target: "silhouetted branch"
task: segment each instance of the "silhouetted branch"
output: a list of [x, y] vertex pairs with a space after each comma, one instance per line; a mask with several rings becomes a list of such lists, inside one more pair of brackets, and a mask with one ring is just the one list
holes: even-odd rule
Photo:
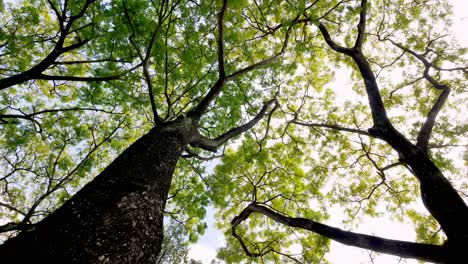
[[353, 48], [356, 49], [361, 49], [364, 41], [365, 35], [366, 22], [367, 8], [367, 0], [362, 0], [361, 3], [360, 17], [359, 22], [357, 27], [358, 29], [358, 36], [357, 36], [355, 44]]
[[293, 120], [289, 122], [298, 125], [309, 127], [314, 127], [325, 128], [334, 130], [347, 132], [359, 134], [371, 137], [375, 137], [372, 135], [368, 132], [364, 130], [357, 129], [344, 127], [339, 125], [326, 124], [318, 123], [308, 123], [296, 120]]
[[217, 148], [230, 139], [241, 134], [242, 133], [248, 130], [256, 124], [267, 114], [267, 110], [273, 105], [277, 105], [278, 103], [276, 99], [273, 99], [264, 104], [264, 105], [254, 118], [245, 124], [241, 126], [232, 129], [214, 139], [210, 139], [206, 137], [199, 134], [194, 140], [189, 144], [194, 147], [199, 147], [206, 150], [214, 152], [218, 149]]
[[[283, 215], [272, 210], [263, 205], [252, 203], [245, 208], [241, 213], [232, 220], [231, 225], [231, 229], [233, 234], [243, 246], [242, 238], [235, 232], [236, 227], [248, 218], [253, 213], [259, 213], [279, 223], [287, 226], [301, 228], [318, 234], [343, 244], [347, 245], [371, 250], [382, 253], [428, 261], [438, 261], [443, 262], [449, 259], [448, 249], [443, 246], [409, 242], [389, 239], [358, 233], [347, 231], [317, 222], [310, 219], [300, 218], [294, 218]], [[257, 256], [260, 254], [252, 254], [252, 256]], [[242, 247], [246, 250], [245, 246]]]
[[68, 46], [64, 46], [67, 38], [74, 31], [70, 31], [75, 21], [84, 16], [86, 11], [95, 0], [87, 0], [79, 12], [75, 15], [67, 16], [66, 6], [64, 3], [64, 9], [60, 12], [54, 4], [50, 0], [48, 2], [57, 18], [60, 27], [59, 32], [59, 37], [55, 45], [48, 55], [36, 65], [25, 71], [15, 75], [9, 76], [0, 80], [0, 90], [35, 79], [52, 80], [88, 81], [102, 81], [119, 78], [114, 76], [102, 77], [86, 77], [64, 76], [49, 76], [42, 73], [51, 66], [54, 65], [58, 57], [65, 53], [79, 48], [87, 44], [91, 39], [78, 40], [78, 41]]
[[[211, 87], [206, 95], [202, 99], [198, 105], [188, 112], [188, 116], [194, 117], [199, 119], [206, 110], [211, 102], [216, 98], [223, 88], [225, 83], [243, 75], [256, 69], [258, 69], [274, 61], [279, 57], [285, 53], [288, 43], [289, 37], [292, 26], [290, 26], [287, 31], [280, 51], [274, 55], [268, 58], [250, 65], [235, 72], [226, 76], [224, 69], [224, 59], [219, 55], [224, 53], [223, 44], [218, 42], [218, 64], [221, 65], [222, 69], [219, 69], [219, 77], [215, 84]], [[223, 36], [224, 27], [219, 26], [224, 23], [223, 22], [226, 0], [223, 5], [222, 11], [218, 17], [218, 39]], [[300, 16], [297, 16], [292, 23], [294, 25]]]

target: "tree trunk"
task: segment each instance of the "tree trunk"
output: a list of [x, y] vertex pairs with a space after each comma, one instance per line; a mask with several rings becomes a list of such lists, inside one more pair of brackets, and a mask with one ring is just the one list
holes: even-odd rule
[[423, 203], [432, 216], [437, 220], [447, 237], [449, 245], [455, 250], [462, 250], [461, 245], [468, 243], [468, 208], [463, 200], [448, 180], [439, 169], [424, 152], [410, 142], [400, 133], [394, 128], [391, 125], [389, 129], [380, 130], [375, 128], [368, 130], [371, 134], [384, 140], [398, 152], [402, 161], [409, 165], [413, 173], [420, 183], [421, 196]]
[[155, 128], [135, 142], [118, 157], [101, 173], [61, 207], [39, 223], [31, 231], [24, 231], [0, 246], [1, 263], [154, 263], [160, 251], [163, 238], [163, 214], [174, 169], [186, 143], [185, 137], [176, 131], [162, 131]]

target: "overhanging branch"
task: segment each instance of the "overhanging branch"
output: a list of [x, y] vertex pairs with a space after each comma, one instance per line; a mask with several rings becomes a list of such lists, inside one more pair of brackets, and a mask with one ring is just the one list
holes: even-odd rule
[[440, 245], [425, 244], [403, 241], [389, 239], [358, 233], [347, 231], [317, 222], [310, 219], [302, 218], [294, 218], [283, 215], [270, 209], [262, 205], [253, 203], [248, 206], [237, 216], [232, 220], [231, 225], [232, 234], [243, 244], [242, 239], [235, 231], [236, 227], [244, 221], [253, 213], [259, 213], [269, 218], [278, 223], [292, 227], [301, 228], [326, 237], [335, 241], [349, 246], [353, 246], [378, 252], [408, 258], [413, 258], [426, 261], [446, 263], [450, 258], [448, 248]]

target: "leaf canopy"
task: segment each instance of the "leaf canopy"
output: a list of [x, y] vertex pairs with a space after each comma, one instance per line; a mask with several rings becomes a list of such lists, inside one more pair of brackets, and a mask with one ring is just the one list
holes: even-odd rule
[[[259, 1], [255, 0], [229, 1], [223, 18], [224, 36], [220, 39], [218, 22], [223, 1], [80, 1], [36, 0], [32, 1], [0, 2], [0, 167], [0, 220], [25, 226], [38, 221], [58, 207], [101, 170], [123, 150], [157, 122], [156, 113], [165, 123], [190, 114], [216, 83], [221, 65], [219, 58], [220, 46], [224, 51], [223, 63], [228, 81], [201, 118], [199, 126], [205, 136], [215, 137], [254, 118], [266, 101], [276, 97], [280, 105], [255, 127], [215, 154], [194, 148], [178, 163], [168, 203], [167, 216], [185, 224], [184, 236], [194, 243], [205, 228], [206, 205], [213, 204], [217, 209], [218, 227], [226, 232], [227, 245], [219, 251], [218, 257], [230, 263], [247, 261], [240, 243], [231, 234], [230, 221], [252, 202], [263, 204], [286, 215], [326, 222], [334, 205], [342, 209], [344, 225], [358, 225], [363, 218], [379, 216], [414, 223], [418, 242], [442, 243], [444, 236], [437, 222], [420, 207], [418, 182], [401, 162], [400, 155], [384, 142], [370, 136], [366, 130], [373, 124], [364, 86], [358, 67], [349, 57], [335, 51], [325, 42], [317, 25], [323, 23], [335, 42], [344, 47], [355, 46], [361, 9], [358, 1]], [[466, 165], [466, 87], [467, 73], [466, 48], [460, 47], [449, 35], [451, 11], [448, 1], [402, 1], [373, 1], [367, 4], [367, 23], [362, 50], [376, 75], [383, 101], [393, 125], [412, 142], [416, 142], [420, 130], [441, 92], [427, 76], [452, 90], [437, 118], [428, 145], [430, 157], [462, 194], [467, 192]], [[256, 215], [237, 230], [245, 240], [247, 249], [263, 256], [253, 261], [320, 263], [330, 248], [329, 240], [312, 233], [278, 225], [268, 218]], [[223, 155], [221, 160], [207, 162], [209, 155]], [[11, 235], [23, 228], [9, 230]]]

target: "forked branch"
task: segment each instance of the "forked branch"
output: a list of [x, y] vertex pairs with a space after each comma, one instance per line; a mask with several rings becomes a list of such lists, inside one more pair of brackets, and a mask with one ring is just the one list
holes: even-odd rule
[[110, 76], [95, 77], [85, 76], [55, 76], [44, 74], [44, 71], [57, 64], [57, 59], [62, 55], [68, 52], [79, 49], [91, 41], [91, 39], [80, 39], [76, 42], [67, 46], [65, 44], [72, 33], [76, 33], [76, 30], [72, 30], [73, 24], [78, 20], [83, 17], [90, 5], [96, 1], [94, 0], [87, 0], [77, 14], [73, 15], [66, 15], [72, 11], [66, 9], [66, 5], [64, 5], [63, 10], [59, 10], [52, 1], [48, 1], [57, 19], [59, 26], [58, 39], [57, 39], [53, 48], [40, 62], [26, 71], [0, 79], [0, 90], [32, 80], [38, 79], [45, 80], [72, 81], [84, 82], [91, 81], [107, 81], [116, 79], [122, 77], [127, 71]]
[[[220, 146], [227, 141], [232, 138], [239, 135], [248, 130], [258, 123], [263, 117], [267, 115], [271, 115], [278, 104], [277, 99], [272, 99], [264, 104], [262, 108], [253, 119], [241, 126], [230, 129], [230, 130], [214, 139], [210, 139], [200, 134], [191, 141], [190, 145], [194, 147], [199, 147], [206, 150], [214, 152], [218, 149], [219, 145]], [[268, 112], [268, 109], [271, 107], [273, 108]]]
[[295, 25], [299, 17], [298, 15], [292, 22], [292, 25], [287, 29], [282, 46], [280, 51], [270, 57], [250, 65], [238, 70], [226, 76], [225, 70], [224, 55], [224, 45], [223, 41], [224, 31], [224, 14], [226, 10], [227, 1], [224, 1], [222, 8], [218, 16], [218, 35], [217, 39], [218, 59], [218, 68], [219, 76], [215, 84], [211, 87], [206, 95], [202, 99], [199, 104], [189, 111], [188, 115], [196, 119], [200, 118], [214, 99], [217, 97], [222, 90], [226, 82], [231, 81], [247, 73], [267, 65], [271, 63], [284, 54], [288, 45], [290, 33], [293, 25]]
[[349, 48], [338, 45], [337, 43], [333, 41], [326, 27], [322, 23], [318, 22], [318, 27], [325, 41], [331, 49], [339, 53], [341, 53], [350, 57], [354, 60], [359, 69], [365, 85], [373, 120], [374, 127], [381, 129], [387, 129], [391, 128], [391, 124], [388, 118], [379, 90], [375, 75], [373, 72], [369, 63], [362, 52], [362, 44], [364, 40], [365, 33], [366, 13], [366, 0], [362, 0], [361, 3], [361, 7], [360, 18], [358, 26], [358, 34], [354, 48]]
[[[411, 55], [418, 60], [424, 65], [424, 70], [422, 78], [429, 82], [433, 88], [441, 91], [436, 101], [427, 115], [426, 119], [424, 123], [421, 127], [418, 134], [416, 144], [424, 153], [428, 154], [428, 149], [429, 141], [437, 116], [441, 110], [447, 99], [451, 91], [451, 89], [448, 85], [444, 84], [437, 80], [428, 73], [433, 68], [440, 71], [442, 69], [438, 67], [433, 63], [429, 61], [425, 58], [423, 54], [419, 54], [405, 46], [392, 40], [388, 38], [387, 39], [390, 43]], [[464, 70], [461, 68], [459, 69], [453, 69], [456, 70]]]

